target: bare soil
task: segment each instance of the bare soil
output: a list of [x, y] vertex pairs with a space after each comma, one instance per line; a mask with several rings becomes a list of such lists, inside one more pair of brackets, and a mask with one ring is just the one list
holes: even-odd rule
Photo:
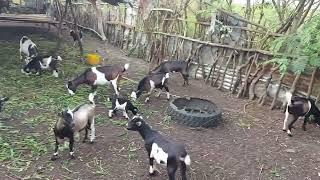
[[[196, 180], [223, 179], [231, 180], [236, 179], [244, 179], [248, 180], [265, 179], [320, 179], [320, 152], [319, 129], [312, 125], [307, 125], [307, 132], [301, 129], [302, 121], [298, 121], [293, 132], [294, 137], [288, 137], [282, 130], [282, 121], [285, 115], [277, 110], [272, 111], [265, 107], [261, 107], [256, 104], [245, 99], [238, 99], [229, 92], [222, 92], [205, 84], [202, 80], [190, 80], [190, 86], [182, 87], [183, 82], [181, 77], [176, 74], [170, 78], [169, 86], [172, 94], [182, 96], [200, 97], [211, 100], [223, 109], [223, 119], [217, 127], [209, 129], [199, 128], [191, 128], [171, 122], [164, 121], [168, 104], [164, 95], [159, 98], [153, 96], [148, 104], [143, 103], [144, 98], [140, 99], [144, 111], [149, 113], [143, 114], [151, 126], [165, 135], [185, 144], [193, 162], [188, 170], [188, 178]], [[93, 144], [77, 142], [75, 146], [76, 160], [68, 160], [68, 149], [60, 153], [60, 159], [54, 162], [49, 161], [53, 150], [32, 163], [22, 177], [30, 177], [36, 174], [41, 178], [58, 179], [98, 179], [119, 180], [136, 179], [140, 180], [149, 179], [167, 179], [166, 169], [158, 166], [161, 174], [156, 177], [148, 177], [149, 164], [142, 139], [137, 132], [129, 132], [122, 126], [118, 126], [111, 122], [106, 114], [107, 108], [99, 105], [98, 111], [105, 120], [102, 124], [96, 126], [97, 141]], [[112, 64], [129, 62], [130, 66], [127, 77], [136, 81], [142, 78], [148, 69], [148, 64], [143, 60], [126, 56], [117, 48], [107, 43], [102, 42], [94, 37], [87, 34], [84, 38], [84, 47], [88, 49], [97, 49], [107, 57], [105, 64]], [[41, 31], [38, 26], [36, 32], [27, 28], [19, 28], [14, 25], [14, 31], [5, 30], [1, 26], [0, 37], [10, 41], [17, 41], [26, 29], [30, 33], [45, 33], [45, 28]], [[4, 179], [17, 178], [8, 170], [2, 170], [0, 166], [0, 174]], [[134, 86], [123, 86], [121, 90], [121, 94], [130, 94]], [[8, 33], [15, 39], [10, 39], [4, 32]], [[72, 44], [71, 39], [66, 35], [68, 43]], [[16, 122], [16, 128], [23, 128]], [[114, 121], [122, 121], [118, 118], [113, 118]], [[178, 171], [177, 177], [181, 178]]]

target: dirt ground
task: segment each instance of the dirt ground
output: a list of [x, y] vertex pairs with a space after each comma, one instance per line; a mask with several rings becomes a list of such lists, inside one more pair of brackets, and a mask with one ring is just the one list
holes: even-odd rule
[[[320, 179], [320, 152], [319, 129], [312, 125], [307, 125], [307, 132], [301, 129], [302, 121], [298, 121], [293, 132], [294, 137], [288, 137], [282, 130], [282, 121], [285, 115], [277, 110], [272, 111], [265, 107], [261, 107], [252, 102], [236, 98], [228, 92], [223, 92], [205, 85], [202, 80], [190, 80], [190, 86], [184, 87], [180, 75], [175, 75], [170, 79], [169, 86], [172, 94], [183, 96], [206, 98], [214, 102], [223, 109], [223, 119], [217, 127], [208, 129], [200, 128], [191, 128], [164, 120], [168, 103], [163, 95], [159, 98], [152, 97], [150, 103], [144, 104], [143, 100], [139, 100], [145, 113], [143, 115], [151, 126], [165, 135], [185, 144], [190, 155], [192, 163], [188, 170], [188, 178], [194, 180], [225, 179], [229, 180], [236, 179], [250, 180], [263, 179]], [[96, 142], [92, 144], [77, 142], [75, 146], [76, 160], [68, 160], [68, 149], [60, 153], [60, 159], [54, 162], [49, 161], [54, 149], [49, 149], [47, 153], [38, 158], [34, 159], [27, 170], [20, 173], [18, 177], [46, 179], [95, 179], [122, 180], [167, 179], [166, 169], [158, 166], [161, 174], [156, 177], [148, 177], [149, 168], [147, 155], [144, 149], [142, 139], [137, 132], [128, 132], [124, 126], [115, 125], [115, 121], [124, 122], [118, 118], [109, 119], [106, 115], [107, 108], [100, 104], [97, 110], [104, 121], [96, 126]], [[119, 49], [86, 34], [84, 38], [84, 49], [97, 49], [107, 57], [105, 64], [112, 64], [130, 62], [130, 67], [126, 76], [138, 82], [147, 71], [149, 65], [141, 59], [126, 57]], [[32, 27], [14, 24], [2, 24], [0, 26], [0, 40], [13, 41], [18, 42], [22, 34], [46, 33], [46, 28]], [[2, 166], [0, 170], [1, 179], [19, 179], [14, 173]], [[129, 94], [135, 86], [124, 84], [121, 88], [122, 94]], [[8, 120], [5, 121], [18, 129], [22, 129], [18, 121]], [[55, 41], [53, 29], [47, 41]], [[71, 45], [71, 38], [66, 36], [67, 43]], [[181, 178], [178, 171], [177, 177]], [[42, 132], [40, 127], [37, 131]], [[53, 143], [49, 146], [53, 148]]]

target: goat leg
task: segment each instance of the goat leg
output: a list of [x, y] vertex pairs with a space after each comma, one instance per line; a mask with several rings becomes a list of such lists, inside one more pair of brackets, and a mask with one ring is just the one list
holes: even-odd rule
[[85, 128], [85, 136], [82, 142], [85, 143], [88, 138], [88, 130], [90, 125], [88, 124]]
[[175, 180], [176, 178], [175, 179], [175, 174], [177, 169], [177, 165], [175, 161], [173, 162], [172, 160], [170, 164], [167, 164], [167, 171], [169, 178], [169, 180]]
[[73, 145], [74, 147], [74, 137], [72, 136], [68, 139], [70, 139], [69, 146], [69, 150], [70, 158], [72, 159], [76, 158], [74, 156]]
[[290, 123], [288, 127], [288, 128], [287, 132], [288, 136], [292, 137], [291, 129], [292, 129], [294, 123], [297, 121], [298, 117], [294, 116], [294, 118]]
[[55, 145], [55, 150], [53, 156], [51, 158], [52, 161], [56, 160], [58, 157], [58, 149], [59, 143], [57, 139], [57, 137], [55, 137], [56, 142]]
[[170, 95], [168, 86], [165, 84], [164, 87], [166, 91], [167, 96], [167, 100], [170, 100]]
[[93, 141], [95, 138], [95, 125], [94, 127], [95, 123], [94, 117], [92, 117], [92, 120], [90, 126], [90, 133], [91, 131], [90, 138], [90, 143], [93, 143]]
[[185, 162], [181, 161], [180, 162], [180, 169], [182, 180], [187, 180], [186, 171], [186, 166]]
[[94, 104], [94, 98], [97, 93], [97, 87], [98, 86], [94, 85], [91, 87], [91, 91], [92, 91], [89, 95], [89, 101]]
[[157, 175], [158, 170], [156, 168], [154, 164], [154, 158], [149, 158], [149, 163], [150, 167], [149, 170], [149, 174], [150, 176], [154, 176]]
[[305, 117], [304, 120], [302, 127], [303, 131], [306, 131], [306, 125], [309, 117]]

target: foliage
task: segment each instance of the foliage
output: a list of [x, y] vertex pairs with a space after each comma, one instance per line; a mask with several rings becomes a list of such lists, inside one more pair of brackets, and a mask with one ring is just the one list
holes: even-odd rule
[[320, 67], [320, 59], [319, 55], [320, 51], [320, 35], [319, 31], [320, 25], [320, 16], [316, 16], [305, 23], [302, 27], [298, 29], [297, 33], [278, 38], [273, 42], [271, 46], [271, 50], [276, 54], [274, 58], [265, 63], [270, 63], [275, 64], [279, 66], [280, 72], [282, 75], [289, 70], [296, 74], [300, 74], [304, 72], [309, 68]]

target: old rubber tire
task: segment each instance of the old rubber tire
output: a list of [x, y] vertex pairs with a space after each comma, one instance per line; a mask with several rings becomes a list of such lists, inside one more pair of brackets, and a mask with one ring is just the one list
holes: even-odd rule
[[[216, 126], [218, 122], [222, 117], [222, 112], [220, 108], [218, 108], [218, 106], [212, 102], [204, 99], [196, 98], [178, 98], [171, 101], [167, 110], [167, 113], [171, 116], [172, 120], [173, 120], [181, 124], [186, 125], [192, 127], [212, 127]], [[203, 113], [197, 113], [189, 112], [184, 109], [189, 108], [201, 109], [205, 111], [207, 113], [201, 114]]]

